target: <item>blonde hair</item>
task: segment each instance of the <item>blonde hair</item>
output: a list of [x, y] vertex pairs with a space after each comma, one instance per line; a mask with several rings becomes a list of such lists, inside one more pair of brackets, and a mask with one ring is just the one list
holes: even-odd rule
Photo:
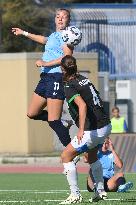
[[56, 10], [56, 14], [58, 11], [66, 11], [68, 15], [69, 19], [70, 22], [71, 16], [70, 11], [68, 9], [62, 8], [60, 8]]

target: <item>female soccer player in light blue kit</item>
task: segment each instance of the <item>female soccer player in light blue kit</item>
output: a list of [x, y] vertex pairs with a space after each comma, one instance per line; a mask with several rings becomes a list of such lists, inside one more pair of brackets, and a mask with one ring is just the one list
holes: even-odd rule
[[[41, 76], [40, 74], [41, 79], [38, 84], [32, 97], [28, 110], [27, 116], [32, 119], [37, 120], [48, 121], [50, 127], [55, 131], [59, 138], [62, 144], [65, 146], [71, 141], [68, 128], [65, 127], [60, 120], [62, 111], [63, 103], [65, 97], [64, 93], [62, 75], [61, 69], [60, 65], [62, 57], [66, 55], [72, 55], [73, 51], [73, 47], [68, 47], [63, 41], [61, 36], [61, 32], [69, 25], [70, 19], [70, 12], [65, 9], [59, 9], [56, 13], [55, 20], [56, 28], [56, 32], [52, 33], [48, 38], [43, 36], [29, 33], [19, 28], [12, 28], [13, 33], [18, 36], [23, 35], [32, 40], [45, 45], [45, 50], [43, 54], [42, 60], [36, 60], [36, 66], [41, 67]], [[47, 106], [48, 112], [46, 110], [42, 110]]]

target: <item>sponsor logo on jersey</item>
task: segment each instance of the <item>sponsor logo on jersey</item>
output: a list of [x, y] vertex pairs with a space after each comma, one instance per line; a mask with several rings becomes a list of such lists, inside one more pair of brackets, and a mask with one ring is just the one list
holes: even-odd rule
[[85, 79], [81, 81], [79, 81], [79, 85], [82, 86], [87, 84], [91, 82], [90, 81], [89, 79]]

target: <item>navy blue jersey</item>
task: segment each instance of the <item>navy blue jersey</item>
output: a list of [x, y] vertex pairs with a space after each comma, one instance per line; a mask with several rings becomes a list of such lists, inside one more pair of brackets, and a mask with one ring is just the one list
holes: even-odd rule
[[69, 111], [73, 119], [78, 127], [79, 127], [79, 118], [78, 107], [75, 103], [74, 100], [76, 96], [81, 96], [85, 102], [87, 106], [87, 114], [85, 124], [85, 130], [92, 130], [101, 128], [106, 125], [110, 123], [110, 121], [104, 110], [103, 105], [103, 103], [100, 97], [98, 92], [92, 83], [85, 77], [81, 75], [77, 75], [75, 79], [73, 79], [66, 83], [64, 87], [65, 91], [66, 98], [68, 103]]

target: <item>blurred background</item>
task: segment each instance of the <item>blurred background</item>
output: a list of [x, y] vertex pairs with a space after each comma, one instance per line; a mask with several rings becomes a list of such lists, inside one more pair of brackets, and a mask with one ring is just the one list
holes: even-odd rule
[[[125, 169], [131, 171], [136, 171], [136, 160], [135, 156], [131, 156], [132, 161], [127, 161], [131, 149], [135, 154], [136, 137], [136, 74], [136, 1], [128, 0], [112, 1], [84, 0], [0, 0], [0, 92], [0, 131], [0, 153], [4, 161], [6, 157], [33, 156], [58, 156], [63, 148], [56, 136], [50, 129], [46, 123], [29, 120], [26, 115], [29, 102], [33, 91], [39, 79], [39, 72], [36, 68], [35, 61], [41, 57], [44, 47], [22, 36], [17, 38], [11, 33], [11, 27], [18, 27], [31, 33], [40, 34], [47, 36], [54, 31], [54, 17], [56, 8], [68, 8], [71, 12], [71, 25], [75, 25], [82, 31], [83, 37], [81, 43], [75, 49], [74, 55], [77, 59], [79, 69], [81, 73], [89, 78], [95, 85], [99, 91], [104, 102], [106, 112], [111, 116], [111, 110], [115, 105], [119, 107], [120, 113], [126, 120], [128, 127], [128, 133], [124, 134], [115, 134], [111, 136], [119, 153], [122, 146], [121, 156], [126, 159]], [[66, 103], [65, 102], [62, 119], [70, 119]], [[75, 135], [77, 130], [76, 126], [72, 126], [70, 130], [71, 137]]]

